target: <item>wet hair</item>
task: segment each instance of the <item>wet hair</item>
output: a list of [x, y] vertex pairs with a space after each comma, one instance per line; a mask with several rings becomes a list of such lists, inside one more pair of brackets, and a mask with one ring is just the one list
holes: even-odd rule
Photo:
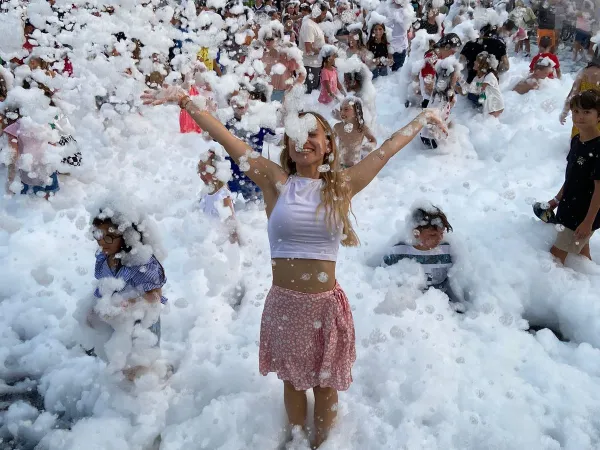
[[[136, 223], [132, 223], [127, 229], [122, 232], [118, 230], [118, 226], [114, 223], [110, 217], [100, 218], [103, 214], [102, 208], [92, 222], [92, 226], [97, 228], [104, 225], [114, 228], [116, 234], [121, 237], [121, 244], [118, 253], [128, 254], [132, 251], [133, 247], [128, 244], [125, 236], [127, 231], [130, 229], [134, 230], [139, 236], [139, 242], [144, 245], [146, 244], [144, 237], [145, 233], [140, 231]], [[157, 257], [156, 259], [160, 268], [160, 279], [164, 280], [166, 279], [163, 267]], [[122, 265], [122, 258], [116, 258], [118, 263], [119, 269]]]
[[542, 48], [548, 48], [552, 46], [552, 39], [548, 36], [543, 36], [540, 40], [539, 47]]
[[258, 82], [252, 85], [254, 89], [249, 93], [250, 95], [250, 99], [253, 100], [258, 100], [263, 103], [267, 103], [267, 86], [262, 83]]
[[363, 88], [362, 87], [363, 81], [363, 76], [360, 71], [354, 71], [352, 72], [348, 72], [344, 73], [344, 82], [347, 83], [355, 82], [359, 84], [359, 89]]
[[492, 25], [488, 24], [481, 28], [480, 33], [481, 37], [484, 38], [497, 38], [498, 36], [498, 28], [496, 25]]
[[[497, 70], [498, 66], [492, 68], [492, 58], [496, 59], [495, 56], [488, 53], [488, 52], [484, 51], [484, 52], [479, 53], [476, 59], [479, 69], [485, 73], [491, 73], [495, 75], [498, 80], [499, 76]], [[496, 61], [498, 64], [497, 60]]]
[[587, 90], [577, 94], [571, 98], [570, 103], [570, 109], [576, 108], [586, 110], [590, 110], [595, 109], [600, 116], [600, 94], [593, 90]]
[[[357, 35], [358, 36], [357, 43], [359, 48], [365, 47], [364, 46], [364, 39], [362, 30], [358, 29], [356, 29], [349, 32], [349, 36]], [[349, 39], [353, 39], [352, 37]]]
[[359, 98], [351, 96], [353, 97], [346, 97], [342, 103], [348, 102], [352, 107], [354, 111], [358, 125], [358, 132], [362, 132], [364, 128], [364, 116], [362, 102]]
[[517, 27], [516, 23], [511, 19], [510, 19], [505, 22], [504, 21], [503, 27], [505, 30], [512, 31], [516, 29]]
[[325, 62], [331, 57], [336, 57], [337, 55], [337, 53], [330, 53], [332, 54], [324, 55], [322, 58], [322, 63], [321, 68], [324, 68], [325, 66]]
[[441, 49], [457, 49], [462, 47], [462, 42], [459, 36], [455, 33], [448, 33], [443, 37], [436, 43], [434, 44], [434, 48]]
[[418, 207], [412, 214], [412, 218], [415, 225], [415, 229], [420, 231], [424, 229], [435, 227], [441, 229], [443, 229], [448, 232], [454, 231], [448, 220], [444, 212], [437, 207], [433, 206], [433, 210], [426, 210]]

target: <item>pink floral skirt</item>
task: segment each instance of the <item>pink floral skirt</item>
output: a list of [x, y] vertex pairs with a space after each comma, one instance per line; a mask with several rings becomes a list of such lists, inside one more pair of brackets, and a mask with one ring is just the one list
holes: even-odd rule
[[259, 358], [259, 369], [262, 376], [275, 371], [279, 379], [290, 382], [296, 390], [306, 390], [317, 386], [334, 388], [339, 391], [347, 390], [352, 382], [351, 368], [356, 358], [354, 325], [348, 299], [337, 282], [333, 290], [315, 294], [297, 292], [276, 286], [272, 287], [266, 299], [261, 324]]

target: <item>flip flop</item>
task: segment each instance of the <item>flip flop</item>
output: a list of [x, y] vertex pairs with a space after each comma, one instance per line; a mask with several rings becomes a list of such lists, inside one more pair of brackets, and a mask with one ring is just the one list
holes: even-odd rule
[[538, 202], [533, 205], [533, 211], [536, 216], [541, 220], [546, 223], [553, 224], [557, 224], [556, 216], [553, 210], [549, 209], [544, 209], [541, 204], [542, 203]]

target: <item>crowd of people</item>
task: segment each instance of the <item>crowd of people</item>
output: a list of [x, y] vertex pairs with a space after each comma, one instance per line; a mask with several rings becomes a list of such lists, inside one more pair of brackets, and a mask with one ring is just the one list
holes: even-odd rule
[[[354, 328], [349, 302], [335, 275], [339, 245], [358, 246], [360, 240], [352, 225], [352, 198], [370, 184], [388, 161], [418, 135], [425, 152], [444, 145], [454, 105], [462, 100], [492, 120], [501, 120], [505, 107], [500, 81], [510, 67], [508, 46], [512, 41], [515, 53], [531, 61], [529, 75], [510, 88], [523, 95], [540, 88], [547, 79], [562, 77], [557, 48], [563, 19], [575, 10], [576, 24], [574, 59], [589, 58], [589, 65], [578, 74], [559, 119], [564, 123], [571, 112], [574, 125], [564, 184], [553, 200], [535, 207], [541, 219], [561, 225], [552, 253], [563, 264], [569, 252], [590, 258], [589, 239], [600, 224], [600, 52], [591, 41], [597, 26], [595, 6], [588, 0], [579, 5], [563, 0], [548, 0], [535, 4], [500, 2], [388, 0], [380, 3], [346, 0], [226, 2], [205, 1], [179, 8], [167, 19], [172, 43], [167, 52], [156, 51], [141, 37], [128, 36], [124, 31], [112, 33], [111, 44], [91, 50], [87, 59], [112, 64], [119, 72], [119, 82], [100, 87], [92, 101], [105, 122], [126, 114], [143, 114], [144, 105], [178, 104], [180, 132], [195, 134], [212, 148], [198, 157], [197, 172], [207, 189], [199, 204], [201, 213], [213, 218], [232, 246], [242, 247], [235, 211], [257, 203], [266, 210], [274, 283], [265, 303], [260, 332], [259, 371], [264, 375], [274, 371], [283, 382], [284, 400], [290, 426], [305, 429], [308, 389], [315, 395], [315, 448], [323, 444], [336, 418], [338, 394], [352, 383], [351, 367], [356, 357]], [[87, 163], [60, 100], [65, 78], [77, 80], [79, 67], [71, 61], [70, 48], [52, 37], [72, 31], [71, 10], [47, 2], [56, 19], [34, 25], [28, 16], [23, 17], [24, 44], [19, 54], [3, 60], [0, 75], [1, 133], [7, 137], [2, 149], [7, 170], [6, 192], [52, 199], [59, 192], [61, 181]], [[93, 235], [99, 245], [94, 271], [98, 285], [82, 326], [108, 330], [103, 347], [119, 348], [118, 357], [109, 358], [111, 365], [133, 381], [151, 368], [160, 342], [160, 305], [168, 301], [161, 291], [167, 280], [153, 236], [155, 232], [149, 217], [131, 216], [111, 200], [91, 212]], [[407, 258], [421, 264], [428, 279], [425, 288], [441, 289], [462, 312], [469, 301], [453, 292], [448, 275], [453, 255], [443, 236], [453, 230], [445, 213], [434, 205], [418, 205], [407, 220], [411, 234], [390, 248], [380, 264], [389, 266]], [[382, 142], [377, 142], [376, 79], [394, 76], [411, 121]], [[95, 19], [109, 21], [118, 7], [88, 7]], [[105, 353], [97, 342], [83, 346], [91, 356]], [[230, 304], [236, 309], [243, 302], [243, 287], [239, 287]], [[264, 149], [273, 146], [282, 149], [277, 164]], [[46, 115], [33, 114], [28, 102], [31, 97]], [[534, 34], [539, 52], [530, 56]], [[156, 14], [157, 6], [150, 3], [141, 6]]]

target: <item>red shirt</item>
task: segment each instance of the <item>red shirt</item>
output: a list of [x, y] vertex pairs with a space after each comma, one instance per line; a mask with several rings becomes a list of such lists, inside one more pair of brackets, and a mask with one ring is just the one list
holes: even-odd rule
[[436, 74], [435, 66], [439, 58], [436, 53], [432, 49], [425, 54], [425, 64], [421, 70], [421, 77], [425, 80], [428, 76], [435, 78]]
[[553, 74], [550, 74], [549, 78], [554, 78], [554, 73], [556, 73], [556, 71], [560, 69], [560, 63], [558, 58], [555, 54], [549, 53], [539, 53], [533, 58], [530, 64], [530, 72], [533, 72], [536, 65], [539, 60], [547, 57], [553, 61], [555, 65]]

